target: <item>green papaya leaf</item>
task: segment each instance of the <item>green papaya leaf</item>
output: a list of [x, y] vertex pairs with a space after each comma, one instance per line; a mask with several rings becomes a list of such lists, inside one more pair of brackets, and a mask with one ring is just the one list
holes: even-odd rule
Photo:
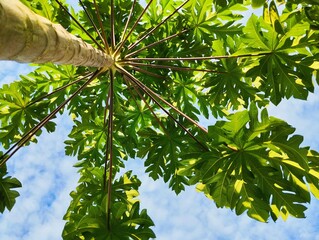
[[[7, 176], [7, 172], [6, 165], [3, 165], [0, 169], [0, 212], [3, 213], [6, 209], [10, 211], [13, 207], [16, 202], [16, 198], [20, 195], [17, 191], [12, 189], [16, 188], [23, 187], [22, 186], [18, 179]], [[0, 152], [1, 156], [3, 152]]]
[[312, 184], [317, 181], [313, 177], [318, 179], [319, 175], [309, 173], [311, 160], [307, 148], [301, 147], [303, 137], [291, 134], [296, 130], [283, 121], [269, 116], [265, 108], [260, 113], [255, 104], [251, 104], [250, 109], [246, 111], [237, 112], [229, 115], [226, 121], [219, 121], [208, 129], [208, 134], [212, 140], [211, 146], [218, 150], [215, 154], [190, 161], [186, 171], [181, 170], [180, 174], [188, 174], [192, 172], [195, 176], [196, 182], [192, 181], [193, 184], [199, 183], [198, 190], [202, 191], [205, 195], [214, 200], [218, 207], [228, 207], [236, 210], [237, 215], [247, 211], [247, 215], [257, 220], [265, 222], [271, 217], [275, 220], [279, 217], [285, 218], [289, 215], [299, 218], [305, 216], [306, 205], [310, 200], [310, 193], [317, 194], [317, 187], [312, 185], [312, 190], [308, 188], [307, 181]]

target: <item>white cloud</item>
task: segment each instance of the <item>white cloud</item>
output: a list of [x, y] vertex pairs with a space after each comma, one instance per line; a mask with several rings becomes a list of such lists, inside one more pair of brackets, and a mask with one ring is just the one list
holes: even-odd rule
[[76, 162], [74, 158], [64, 157], [64, 147], [63, 143], [66, 137], [70, 127], [70, 122], [67, 117], [59, 117], [56, 120], [58, 127], [57, 133], [49, 134], [43, 133], [39, 140], [39, 144], [33, 144], [24, 148], [8, 162], [8, 169], [11, 175], [17, 178], [22, 182], [23, 186], [19, 191], [21, 195], [17, 200], [16, 204], [11, 212], [6, 212], [0, 216], [0, 240], [17, 240], [23, 239], [28, 240], [41, 238], [50, 240], [55, 239], [61, 239], [61, 235], [64, 224], [62, 218], [65, 213], [71, 199], [69, 196], [70, 191], [74, 189], [76, 185], [78, 177], [76, 173], [76, 169], [71, 166]]

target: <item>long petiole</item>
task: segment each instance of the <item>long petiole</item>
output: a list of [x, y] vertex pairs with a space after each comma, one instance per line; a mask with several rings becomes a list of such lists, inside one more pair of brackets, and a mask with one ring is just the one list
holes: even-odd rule
[[0, 157], [0, 167], [8, 161], [17, 151], [35, 135], [38, 130], [39, 130], [50, 120], [68, 103], [76, 96], [91, 82], [102, 72], [98, 70], [97, 70], [83, 85], [79, 88], [68, 98], [62, 103], [52, 112], [48, 115], [29, 131], [16, 143]]
[[144, 50], [152, 47], [169, 40], [181, 35], [182, 34], [190, 30], [191, 29], [186, 29], [180, 32], [169, 36], [160, 40], [145, 46], [137, 50], [126, 55], [125, 58], [131, 57]]
[[143, 40], [155, 31], [163, 24], [168, 20], [184, 6], [189, 0], [187, 0], [178, 7], [168, 16], [159, 23], [159, 24], [154, 27], [148, 32], [133, 44], [128, 47], [128, 50], [130, 50], [136, 46]]
[[92, 75], [94, 74], [92, 73], [88, 73], [90, 74], [86, 74], [86, 75], [81, 77], [81, 78], [70, 83], [58, 88], [50, 93], [47, 94], [36, 99], [28, 104], [26, 107], [28, 107], [44, 99], [48, 98], [56, 93], [61, 91], [72, 85], [73, 85], [82, 81], [85, 79], [86, 79]]
[[[107, 134], [106, 138], [105, 153], [104, 167], [103, 180], [103, 188], [106, 192], [106, 186], [107, 180], [106, 182], [107, 170], [107, 163], [109, 155], [109, 123], [108, 126]], [[111, 94], [111, 88], [109, 88], [109, 92], [108, 93], [106, 105], [104, 111], [104, 128], [105, 128], [107, 123], [108, 123], [107, 118], [108, 118], [107, 112], [108, 112], [109, 105]]]
[[186, 118], [186, 119], [192, 123], [204, 132], [204, 133], [208, 133], [207, 129], [200, 125], [194, 120], [181, 111], [170, 103], [164, 99], [159, 95], [154, 92], [150, 89], [146, 87], [148, 91], [160, 100], [170, 107], [179, 114]]
[[112, 189], [112, 185], [113, 165], [113, 125], [114, 105], [113, 99], [114, 97], [114, 77], [113, 72], [114, 71], [110, 70], [110, 86], [111, 90], [110, 93], [109, 114], [108, 130], [109, 140], [109, 171], [107, 199], [108, 199], [107, 204], [107, 216], [108, 214], [107, 220], [107, 224], [109, 231], [110, 229], [110, 224], [111, 218], [110, 220], [111, 214], [111, 199], [112, 193], [111, 195]]
[[205, 72], [222, 73], [226, 73], [227, 72], [222, 72], [214, 70], [206, 69], [202, 69], [187, 67], [182, 67], [167, 65], [151, 64], [141, 63], [133, 62], [129, 62], [129, 65], [136, 66], [142, 66], [152, 68], [163, 69], [167, 69], [181, 71], [192, 71], [192, 72], [196, 71]]
[[120, 39], [120, 42], [123, 42], [124, 37], [128, 27], [130, 21], [132, 16], [133, 12], [134, 9], [136, 4], [136, 0], [134, 0], [131, 7], [129, 15], [127, 20], [123, 31]]
[[129, 65], [131, 68], [139, 72], [144, 73], [150, 76], [160, 79], [165, 79], [165, 77], [154, 73], [152, 72], [150, 72], [146, 70], [133, 65]]
[[101, 40], [102, 41], [104, 41], [104, 39], [101, 34], [98, 28], [94, 22], [91, 16], [87, 10], [82, 0], [79, 0], [80, 3], [84, 11], [89, 19], [89, 20], [94, 28], [96, 32]]
[[[106, 191], [107, 189], [106, 190], [107, 178], [107, 162], [109, 158], [108, 159], [109, 155], [109, 128], [108, 126], [108, 130], [106, 136], [105, 154], [104, 163], [103, 181], [103, 190]], [[106, 118], [104, 119], [105, 123], [109, 121], [106, 121]], [[109, 124], [107, 125], [109, 126]]]
[[118, 62], [124, 62], [129, 61], [133, 62], [144, 61], [194, 61], [213, 60], [223, 59], [234, 58], [243, 58], [254, 57], [263, 56], [271, 54], [271, 52], [267, 52], [260, 52], [255, 54], [251, 54], [233, 55], [213, 56], [192, 57], [178, 57], [158, 58], [126, 58]]
[[106, 49], [105, 49], [107, 54], [110, 54], [110, 50], [109, 45], [107, 41], [106, 33], [105, 33], [103, 24], [101, 18], [98, 5], [97, 6], [96, 0], [94, 0], [95, 12], [96, 10], [97, 17], [101, 30], [104, 44]]
[[59, 5], [72, 19], [81, 29], [81, 30], [85, 32], [90, 39], [96, 44], [101, 51], [105, 50], [103, 48], [92, 36], [82, 25], [76, 18], [72, 16], [72, 15], [68, 10], [59, 0], [55, 0]]
[[206, 150], [208, 148], [200, 142], [193, 134], [170, 113], [151, 95], [147, 89], [149, 89], [144, 85], [142, 85], [140, 81], [127, 71], [123, 68], [120, 66], [118, 66], [118, 70], [123, 74], [127, 75], [131, 80], [133, 82], [145, 93], [168, 115], [172, 120], [186, 132], [189, 136]]
[[106, 118], [109, 105], [110, 97], [110, 93], [111, 89], [109, 87], [109, 90], [106, 103], [104, 114], [104, 128], [106, 125]]
[[[125, 75], [123, 75], [123, 78], [127, 86], [128, 91], [129, 90], [131, 97], [132, 95], [133, 101], [134, 101], [136, 106], [139, 110], [140, 112], [141, 110], [139, 106], [132, 90], [131, 87], [130, 83], [127, 79]], [[134, 85], [132, 86], [135, 90], [136, 89]]]
[[194, 120], [181, 111], [170, 103], [164, 99], [159, 95], [153, 91], [137, 79], [135, 78], [137, 83], [138, 81], [139, 83], [143, 88], [144, 89], [150, 94], [158, 99], [163, 102], [170, 107], [176, 112], [184, 117], [189, 121], [199, 128], [200, 129], [205, 133], [208, 133], [207, 129], [200, 125]]
[[125, 37], [124, 39], [116, 49], [114, 53], [115, 56], [122, 48], [127, 40], [134, 30], [135, 28], [138, 24], [140, 20], [143, 16], [153, 1], [154, 0], [150, 0], [146, 7], [145, 7], [140, 15], [133, 25], [129, 32]]
[[123, 75], [123, 78], [126, 79], [126, 80], [128, 84], [132, 82], [133, 83], [132, 85], [137, 93], [147, 106], [149, 110], [150, 110], [152, 114], [155, 118], [158, 123], [162, 128], [165, 134], [168, 135], [168, 134], [164, 126], [155, 113], [153, 109], [146, 100], [144, 96], [142, 95], [137, 87], [137, 85], [133, 82], [129, 76], [125, 75]]
[[111, 29], [111, 43], [112, 49], [114, 52], [115, 46], [115, 41], [116, 43], [115, 36], [115, 23], [114, 8], [114, 0], [111, 0], [111, 19], [110, 23], [111, 27], [110, 25]]

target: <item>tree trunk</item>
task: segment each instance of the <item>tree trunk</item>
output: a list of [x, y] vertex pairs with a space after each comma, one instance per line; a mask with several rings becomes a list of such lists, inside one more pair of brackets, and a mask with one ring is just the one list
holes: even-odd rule
[[18, 0], [0, 0], [0, 60], [11, 60], [19, 62], [34, 63], [41, 63], [52, 62], [58, 64], [70, 64], [80, 66], [84, 66], [106, 68], [110, 67], [113, 63], [112, 57], [86, 43], [81, 39], [76, 37], [68, 32], [59, 24], [54, 24], [47, 19], [41, 16], [36, 14]]

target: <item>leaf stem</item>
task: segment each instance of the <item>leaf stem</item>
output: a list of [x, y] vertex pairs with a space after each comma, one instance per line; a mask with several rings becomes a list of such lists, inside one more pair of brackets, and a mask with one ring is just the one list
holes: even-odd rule
[[85, 79], [86, 79], [91, 76], [93, 75], [93, 73], [89, 73], [74, 81], [63, 86], [58, 88], [50, 93], [47, 94], [36, 99], [28, 104], [26, 107], [29, 107], [34, 104], [38, 102], [55, 94], [56, 93], [61, 91], [65, 89], [70, 86], [80, 82]]
[[55, 0], [59, 5], [72, 19], [81, 29], [81, 30], [85, 32], [90, 39], [96, 44], [101, 51], [103, 51], [103, 48], [92, 36], [82, 25], [68, 10], [59, 0]]
[[151, 68], [163, 69], [167, 69], [181, 71], [195, 71], [206, 72], [221, 73], [225, 73], [227, 72], [223, 72], [214, 70], [206, 69], [202, 69], [187, 67], [181, 67], [168, 65], [150, 64], [142, 63], [132, 62], [128, 62], [129, 65], [136, 66], [143, 66]]
[[144, 92], [163, 110], [172, 120], [186, 132], [189, 136], [206, 150], [207, 150], [207, 147], [200, 142], [186, 127], [182, 124], [167, 110], [150, 94], [149, 89], [136, 78], [122, 67], [121, 66], [117, 66], [119, 71], [123, 74], [127, 75], [131, 80], [133, 82]]
[[99, 70], [96, 70], [92, 76], [79, 88], [68, 98], [53, 111], [42, 120], [34, 127], [29, 131], [16, 143], [0, 157], [0, 167], [8, 161], [19, 149], [35, 135], [38, 130], [39, 130], [50, 120], [68, 103], [76, 96], [92, 81], [103, 71]]
[[98, 28], [94, 22], [91, 16], [87, 10], [82, 0], [79, 0], [80, 3], [84, 11], [89, 19], [91, 23], [98, 35], [102, 42], [103, 40], [104, 42], [104, 39], [101, 34]]
[[149, 110], [150, 110], [152, 114], [155, 118], [156, 120], [163, 130], [165, 134], [169, 136], [169, 135], [166, 130], [164, 126], [155, 113], [153, 109], [146, 100], [144, 96], [141, 94], [139, 90], [136, 86], [137, 86], [131, 79], [128, 75], [123, 75], [123, 77], [128, 83], [132, 82], [133, 83], [132, 86], [133, 86], [135, 90], [147, 106]]
[[155, 31], [163, 24], [168, 20], [176, 13], [187, 3], [190, 1], [188, 0], [187, 0], [178, 7], [168, 16], [164, 19], [158, 24], [154, 27], [148, 32], [133, 44], [128, 47], [128, 50], [130, 50], [136, 46], [143, 40]]
[[111, 195], [112, 189], [112, 184], [113, 164], [113, 125], [114, 105], [114, 100], [113, 102], [114, 94], [114, 77], [113, 72], [114, 71], [110, 70], [110, 90], [111, 88], [110, 95], [109, 114], [109, 126], [108, 130], [109, 140], [109, 169], [108, 188], [108, 194], [107, 198], [108, 198], [107, 204], [108, 212], [107, 210], [108, 215], [107, 222], [108, 229], [110, 230], [111, 226], [111, 218], [110, 220], [111, 214], [111, 199], [112, 193]]
[[106, 183], [107, 167], [107, 163], [109, 155], [109, 121], [107, 119], [107, 113], [109, 106], [109, 104], [111, 96], [111, 89], [110, 87], [108, 92], [106, 104], [104, 111], [104, 129], [106, 126], [106, 124], [108, 124], [108, 128], [106, 136], [105, 154], [104, 168], [103, 179], [103, 188], [105, 192], [106, 190]]
[[142, 89], [146, 89], [146, 91], [154, 96], [158, 99], [163, 102], [170, 107], [176, 112], [184, 117], [189, 121], [192, 123], [200, 129], [205, 133], [208, 133], [207, 129], [200, 125], [194, 120], [181, 111], [170, 103], [163, 98], [158, 94], [156, 93], [141, 82], [138, 79], [134, 78], [136, 79], [135, 81], [139, 82], [139, 84], [144, 88]]
[[108, 92], [106, 104], [104, 114], [104, 128], [106, 125], [107, 112], [109, 105], [110, 97], [110, 93], [111, 89], [109, 87], [109, 92]]
[[133, 99], [134, 102], [136, 106], [139, 110], [140, 112], [141, 110], [141, 109], [137, 102], [137, 99], [135, 97], [133, 92], [131, 88], [133, 87], [135, 90], [135, 86], [133, 85], [131, 86], [130, 82], [128, 80], [125, 76], [124, 74], [123, 77], [123, 78], [127, 86], [128, 91], [129, 89], [130, 94]]
[[136, 4], [136, 0], [134, 0], [131, 7], [129, 15], [127, 20], [123, 31], [120, 39], [120, 42], [123, 42], [124, 37], [128, 27], [130, 21], [132, 16], [133, 12], [134, 9]]
[[131, 68], [139, 72], [147, 74], [147, 75], [155, 77], [161, 79], [165, 79], [165, 77], [158, 74], [156, 74], [152, 72], [150, 72], [144, 69], [138, 67], [134, 65], [129, 65]]
[[190, 30], [191, 29], [185, 29], [178, 33], [176, 33], [160, 40], [145, 46], [137, 50], [126, 55], [125, 58], [131, 57], [144, 50], [155, 46], [159, 44], [174, 38]]
[[121, 50], [125, 43], [136, 27], [140, 20], [143, 16], [153, 1], [154, 0], [150, 0], [146, 7], [145, 7], [140, 15], [133, 25], [129, 32], [125, 37], [124, 39], [120, 44], [115, 50], [114, 55], [115, 55]]
[[125, 59], [118, 61], [121, 62], [125, 62], [130, 61], [134, 62], [143, 61], [195, 61], [212, 60], [216, 59], [216, 60], [220, 59], [237, 58], [242, 58], [255, 57], [269, 55], [272, 53], [270, 52], [262, 52], [258, 53], [252, 54], [232, 55], [214, 56], [190, 57], [177, 57], [157, 58], [123, 58]]
[[271, 52], [264, 52], [260, 53], [252, 54], [232, 55], [217, 56], [197, 57], [186, 57], [166, 58], [130, 58], [124, 59], [118, 62], [124, 61], [122, 62], [129, 61], [177, 61], [175, 60], [184, 61], [196, 61], [211, 60], [218, 59], [237, 58], [243, 58], [254, 57], [265, 56], [271, 54]]
[[97, 16], [97, 17], [101, 30], [104, 43], [106, 49], [105, 49], [107, 54], [110, 54], [110, 49], [109, 45], [107, 41], [106, 33], [105, 33], [103, 24], [101, 18], [98, 5], [96, 2], [96, 0], [94, 0], [94, 5]]
[[111, 27], [111, 41], [112, 51], [114, 51], [115, 47], [115, 41], [116, 43], [115, 36], [115, 23], [114, 8], [114, 0], [111, 0], [111, 19], [110, 23]]

